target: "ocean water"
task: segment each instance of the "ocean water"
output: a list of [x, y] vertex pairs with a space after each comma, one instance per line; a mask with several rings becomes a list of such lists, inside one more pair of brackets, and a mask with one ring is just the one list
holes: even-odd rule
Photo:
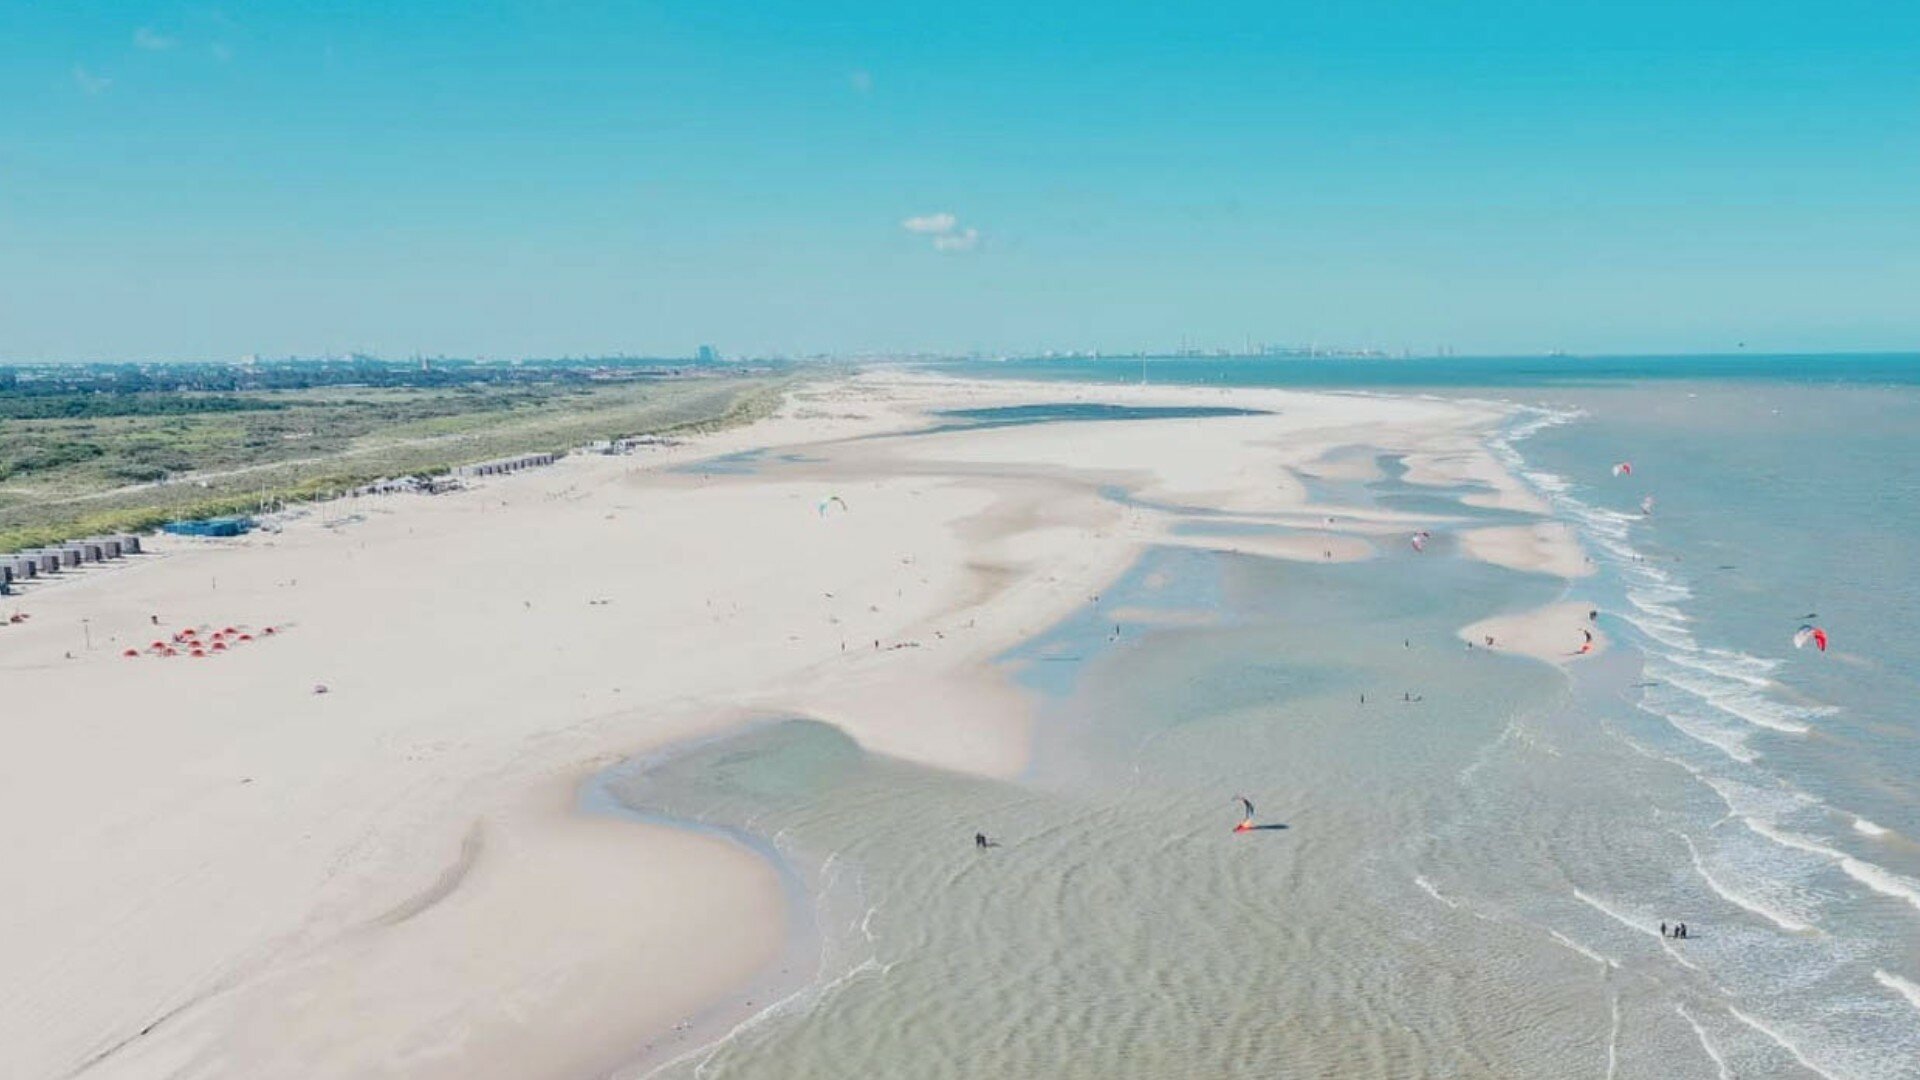
[[[1010, 784], [950, 776], [867, 755], [831, 728], [796, 717], [609, 775], [603, 789], [632, 810], [746, 838], [780, 862], [818, 943], [794, 961], [772, 1009], [728, 1002], [717, 1043], [657, 1050], [646, 1062], [662, 1076], [1198, 1077], [1273, 1076], [1920, 1077], [1920, 649], [1910, 628], [1920, 596], [1920, 485], [1905, 471], [1920, 449], [1920, 363], [1811, 358], [1693, 372], [1623, 370], [1562, 381], [1526, 371], [1460, 372], [1407, 389], [1507, 400], [1525, 407], [1495, 447], [1580, 530], [1598, 571], [1572, 594], [1592, 601], [1616, 647], [1572, 674], [1456, 641], [1459, 624], [1562, 597], [1562, 582], [1460, 560], [1442, 529], [1424, 555], [1390, 544], [1369, 562], [1315, 566], [1188, 550], [1154, 551], [1095, 603], [1002, 660], [1046, 701], [1033, 770]], [[1412, 487], [1389, 456], [1380, 482], [1315, 485], [1315, 495], [1497, 522], [1514, 517], [1458, 504], [1462, 491]], [[1233, 367], [1240, 384], [1298, 383], [1302, 371], [1283, 362]], [[1810, 612], [1833, 636], [1826, 655], [1794, 650], [1791, 633]], [[1239, 793], [1275, 828], [1234, 835]], [[1154, 381], [1215, 372], [1180, 360], [1149, 369]], [[1128, 378], [1087, 364], [1052, 376]], [[1662, 938], [1659, 923], [1685, 920], [1687, 941]], [[976, 829], [1000, 846], [974, 850]]]

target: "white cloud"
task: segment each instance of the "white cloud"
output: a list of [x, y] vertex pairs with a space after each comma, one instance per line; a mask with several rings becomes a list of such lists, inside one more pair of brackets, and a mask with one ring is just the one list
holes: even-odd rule
[[900, 224], [909, 232], [930, 237], [934, 249], [943, 252], [961, 252], [970, 251], [977, 247], [980, 237], [979, 229], [972, 227], [961, 228], [957, 216], [949, 212], [937, 212], [907, 218]]
[[870, 72], [863, 70], [854, 70], [849, 74], [848, 79], [849, 84], [854, 91], [861, 94], [869, 93], [873, 87], [873, 78]]
[[974, 250], [979, 240], [979, 231], [969, 226], [968, 228], [935, 236], [932, 243], [936, 250], [957, 252]]
[[957, 216], [949, 212], [937, 212], [907, 218], [900, 224], [909, 232], [930, 237], [934, 250], [945, 252], [964, 252], [976, 249], [981, 235], [976, 227], [961, 228]]
[[944, 234], [952, 232], [958, 224], [956, 216], [946, 211], [910, 217], [902, 221], [902, 226], [910, 232], [921, 234]]
[[83, 93], [96, 96], [106, 92], [111, 86], [113, 80], [109, 77], [95, 75], [82, 66], [77, 64], [72, 68], [72, 76], [76, 85]]
[[178, 43], [177, 39], [150, 28], [142, 26], [135, 31], [133, 39], [135, 46], [141, 49], [151, 51], [163, 51], [173, 49]]

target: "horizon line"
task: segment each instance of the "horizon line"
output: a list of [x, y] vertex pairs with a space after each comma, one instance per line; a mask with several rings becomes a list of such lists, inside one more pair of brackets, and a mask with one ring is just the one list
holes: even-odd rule
[[1908, 349], [1700, 350], [1494, 352], [1490, 351], [1394, 352], [1379, 349], [1330, 347], [1313, 351], [1257, 352], [1231, 351], [1089, 351], [1083, 350], [1001, 351], [881, 350], [723, 355], [708, 359], [698, 355], [648, 355], [632, 353], [577, 355], [466, 356], [442, 354], [395, 357], [353, 351], [343, 356], [255, 356], [221, 359], [196, 358], [26, 359], [0, 357], [0, 367], [164, 365], [169, 366], [242, 366], [262, 364], [316, 364], [366, 362], [405, 364], [441, 362], [484, 364], [555, 363], [656, 363], [718, 365], [764, 362], [808, 363], [883, 362], [995, 362], [1028, 361], [1063, 362], [1110, 360], [1255, 361], [1326, 360], [1397, 362], [1413, 360], [1574, 360], [1739, 358], [1762, 359], [1861, 358], [1920, 358], [1920, 344]]

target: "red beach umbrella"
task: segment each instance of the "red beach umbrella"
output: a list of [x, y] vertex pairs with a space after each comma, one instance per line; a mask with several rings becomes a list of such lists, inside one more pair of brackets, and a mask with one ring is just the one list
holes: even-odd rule
[[129, 658], [137, 658], [139, 654], [138, 650], [130, 648], [123, 651], [123, 656]]

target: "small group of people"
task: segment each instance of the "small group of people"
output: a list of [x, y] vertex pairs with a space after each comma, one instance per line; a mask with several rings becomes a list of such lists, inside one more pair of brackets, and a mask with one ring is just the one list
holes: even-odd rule
[[1684, 923], [1675, 923], [1670, 929], [1668, 924], [1663, 921], [1660, 925], [1660, 932], [1663, 937], [1675, 939], [1686, 939], [1688, 935], [1688, 926]]

